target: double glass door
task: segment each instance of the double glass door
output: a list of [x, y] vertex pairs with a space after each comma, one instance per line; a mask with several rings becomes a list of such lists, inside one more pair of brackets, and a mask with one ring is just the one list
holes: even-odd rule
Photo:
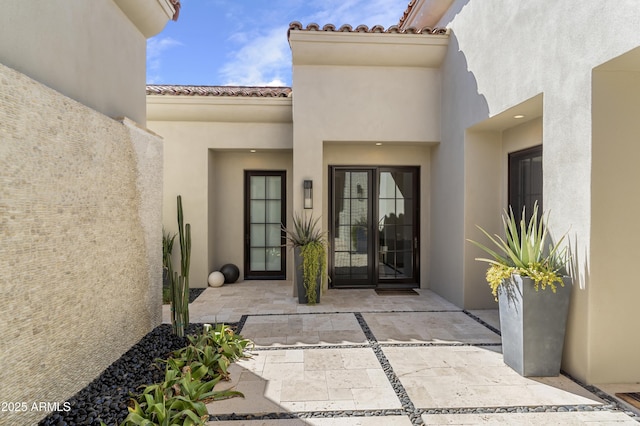
[[329, 263], [332, 287], [415, 287], [419, 286], [418, 265], [419, 232], [418, 219], [418, 167], [377, 167], [355, 168], [331, 167], [331, 210], [330, 227], [331, 249]]

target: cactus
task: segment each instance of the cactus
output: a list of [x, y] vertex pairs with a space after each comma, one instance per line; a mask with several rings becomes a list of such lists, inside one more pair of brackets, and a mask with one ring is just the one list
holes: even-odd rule
[[191, 237], [190, 224], [184, 225], [184, 219], [181, 196], [177, 196], [177, 216], [179, 231], [179, 238], [181, 258], [181, 268], [180, 275], [175, 271], [170, 279], [171, 291], [171, 300], [172, 322], [174, 334], [184, 338], [184, 329], [189, 323], [189, 275], [191, 244]]

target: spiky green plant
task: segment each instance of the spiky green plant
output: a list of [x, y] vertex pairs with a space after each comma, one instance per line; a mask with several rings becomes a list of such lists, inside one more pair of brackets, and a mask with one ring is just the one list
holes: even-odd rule
[[181, 260], [181, 267], [180, 276], [176, 271], [174, 273], [171, 285], [171, 298], [172, 322], [174, 333], [180, 337], [184, 337], [184, 329], [189, 323], [189, 275], [191, 244], [191, 239], [190, 224], [184, 224], [184, 217], [181, 196], [177, 196], [177, 215]]
[[222, 380], [229, 380], [228, 365], [240, 358], [249, 357], [243, 350], [251, 342], [236, 334], [229, 327], [222, 324], [213, 328], [206, 323], [200, 335], [186, 336], [192, 344], [182, 349], [174, 352], [168, 360], [156, 360], [156, 366], [164, 365], [165, 376], [162, 382], [144, 386], [144, 390], [132, 399], [128, 409], [129, 413], [122, 425], [126, 426], [135, 425], [146, 426], [159, 425], [163, 426], [184, 425], [205, 425], [209, 418], [209, 414], [205, 404], [211, 401], [245, 395], [240, 392], [231, 390], [214, 390], [215, 385]]
[[[177, 234], [172, 235], [163, 229], [163, 298], [163, 304], [167, 303], [171, 303], [172, 299], [171, 295], [171, 291], [173, 279], [173, 274], [172, 259], [171, 259], [174, 241]], [[167, 287], [164, 286], [165, 278], [166, 276], [166, 283]]]
[[546, 224], [549, 214], [543, 215], [538, 221], [538, 206], [536, 201], [531, 218], [527, 224], [524, 207], [522, 213], [522, 219], [517, 223], [511, 208], [503, 214], [502, 219], [505, 236], [504, 238], [496, 234], [492, 236], [480, 226], [477, 227], [486, 235], [496, 248], [495, 250], [473, 240], [469, 241], [489, 254], [492, 258], [476, 258], [476, 260], [486, 262], [490, 264], [486, 274], [486, 278], [492, 290], [492, 294], [496, 297], [499, 286], [514, 274], [531, 277], [536, 289], [549, 287], [555, 293], [557, 288], [556, 282], [563, 286], [562, 276], [566, 273], [565, 267], [569, 259], [566, 247], [560, 248], [566, 234], [561, 237], [555, 244], [550, 244], [546, 247], [549, 237]]
[[171, 269], [171, 257], [175, 238], [177, 234], [174, 233], [173, 235], [167, 231], [163, 229], [163, 267], [167, 269]]
[[293, 227], [290, 229], [283, 227], [288, 245], [293, 248], [299, 248], [301, 256], [303, 261], [301, 267], [303, 271], [303, 283], [309, 305], [317, 303], [318, 292], [323, 288], [317, 289], [317, 280], [319, 276], [323, 282], [327, 277], [326, 269], [327, 241], [325, 235], [318, 226], [319, 218], [314, 219], [312, 214], [308, 216], [299, 214], [295, 214], [293, 218]]

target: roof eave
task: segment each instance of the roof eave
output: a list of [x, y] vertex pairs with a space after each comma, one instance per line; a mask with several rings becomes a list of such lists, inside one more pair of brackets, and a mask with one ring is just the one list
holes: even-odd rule
[[412, 27], [420, 27], [425, 26], [434, 27], [439, 25], [443, 17], [452, 5], [455, 0], [411, 0], [408, 5], [397, 26], [401, 29], [404, 29]]
[[447, 33], [382, 33], [360, 32], [308, 31], [294, 31], [289, 31], [289, 41], [292, 51], [293, 65], [341, 65], [364, 66], [401, 66], [435, 68], [440, 66], [446, 53], [449, 37]]
[[160, 121], [206, 122], [251, 123], [292, 123], [292, 97], [222, 96], [195, 96], [173, 95], [147, 95], [147, 122]]
[[155, 36], [163, 30], [169, 20], [176, 20], [178, 16], [180, 8], [180, 0], [138, 0], [134, 1], [128, 0], [113, 0], [116, 4], [127, 16], [131, 22], [135, 25], [145, 38], [149, 38]]

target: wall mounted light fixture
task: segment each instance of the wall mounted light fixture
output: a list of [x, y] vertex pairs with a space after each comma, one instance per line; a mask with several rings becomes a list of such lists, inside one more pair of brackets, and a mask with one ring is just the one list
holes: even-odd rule
[[303, 184], [304, 190], [304, 209], [312, 209], [313, 207], [313, 199], [312, 180], [304, 180]]

